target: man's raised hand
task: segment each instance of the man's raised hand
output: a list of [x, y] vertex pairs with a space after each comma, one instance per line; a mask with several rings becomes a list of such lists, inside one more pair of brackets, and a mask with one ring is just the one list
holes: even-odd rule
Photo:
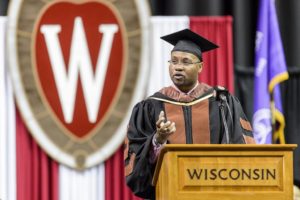
[[161, 111], [159, 115], [159, 117], [156, 123], [156, 131], [155, 138], [158, 143], [163, 144], [167, 141], [168, 137], [176, 131], [176, 127], [174, 122], [168, 121], [166, 121], [164, 115], [164, 111]]

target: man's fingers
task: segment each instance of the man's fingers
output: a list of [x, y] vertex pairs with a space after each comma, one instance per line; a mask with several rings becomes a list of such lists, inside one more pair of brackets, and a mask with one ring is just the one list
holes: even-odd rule
[[161, 127], [161, 123], [165, 121], [164, 112], [165, 111], [161, 111], [159, 115], [159, 117], [156, 123], [156, 125], [159, 129]]
[[168, 121], [165, 123], [161, 124], [160, 129], [166, 130], [165, 129], [169, 128], [169, 127], [171, 123], [172, 122]]
[[171, 134], [175, 132], [176, 131], [176, 127], [174, 126], [170, 129], [169, 133]]
[[168, 140], [166, 139], [176, 131], [176, 127], [174, 122], [167, 121], [167, 122], [163, 124], [163, 122], [161, 128], [158, 128], [157, 133], [159, 138], [163, 141]]
[[169, 127], [170, 130], [174, 128], [172, 127], [176, 128], [175, 123], [176, 122], [172, 122]]
[[171, 135], [176, 131], [176, 127], [174, 126], [173, 125], [171, 129], [169, 129], [169, 131], [165, 133], [165, 137], [167, 138]]
[[172, 122], [168, 128], [170, 133], [172, 133], [176, 131], [176, 127], [174, 122]]
[[162, 123], [164, 124], [165, 118], [163, 117], [161, 117], [157, 120], [156, 125], [159, 129], [160, 128]]
[[166, 136], [175, 132], [176, 130], [175, 123], [170, 121], [166, 121], [165, 123], [164, 111], [161, 111], [159, 115], [159, 118], [156, 123], [158, 133]]
[[173, 121], [172, 123], [169, 121], [167, 121], [164, 125], [164, 127], [162, 128], [166, 129], [171, 130], [174, 125], [175, 127], [175, 123]]
[[163, 127], [160, 128], [168, 128], [171, 124], [171, 122], [170, 121], [166, 121], [168, 122], [164, 123]]
[[159, 115], [159, 118], [164, 117], [164, 111], [161, 111]]

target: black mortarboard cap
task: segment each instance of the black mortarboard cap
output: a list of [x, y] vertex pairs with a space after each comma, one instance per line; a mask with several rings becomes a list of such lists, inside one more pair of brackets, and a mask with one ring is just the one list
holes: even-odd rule
[[161, 39], [173, 45], [174, 45], [174, 47], [172, 51], [181, 51], [191, 53], [198, 57], [201, 61], [202, 59], [202, 52], [204, 52], [212, 50], [219, 47], [217, 45], [199, 35], [188, 29], [187, 29], [182, 30], [168, 35], [162, 36]]

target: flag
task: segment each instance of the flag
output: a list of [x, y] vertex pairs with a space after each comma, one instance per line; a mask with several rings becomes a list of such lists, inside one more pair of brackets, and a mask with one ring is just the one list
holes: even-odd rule
[[275, 4], [275, 0], [261, 0], [260, 2], [258, 20], [256, 35], [255, 58], [255, 67], [254, 90], [254, 109], [253, 122], [254, 136], [257, 143], [261, 144], [268, 143], [272, 143], [272, 130], [274, 130], [273, 139], [279, 139], [280, 143], [285, 143], [284, 134], [284, 130], [285, 122], [281, 102], [280, 88], [278, 84], [284, 80], [288, 79], [288, 75], [286, 65], [277, 19]]

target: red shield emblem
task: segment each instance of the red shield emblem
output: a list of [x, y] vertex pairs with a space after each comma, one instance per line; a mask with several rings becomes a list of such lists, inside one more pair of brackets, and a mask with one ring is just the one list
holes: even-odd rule
[[[37, 76], [36, 78], [41, 86], [41, 95], [56, 119], [71, 134], [79, 138], [83, 138], [91, 133], [95, 128], [100, 126], [110, 108], [113, 104], [118, 91], [122, 86], [122, 80], [125, 66], [126, 43], [125, 32], [123, 22], [113, 8], [107, 5], [96, 2], [77, 4], [66, 2], [57, 2], [48, 7], [42, 13], [36, 24], [33, 46], [34, 66]], [[68, 14], [64, 13], [68, 9]]]
[[127, 120], [134, 102], [141, 92], [135, 89], [144, 85], [146, 79], [142, 77], [148, 63], [143, 63], [143, 68], [139, 67], [141, 58], [144, 54], [141, 42], [147, 40], [141, 27], [141, 14], [145, 15], [143, 19], [149, 17], [146, 10], [140, 10], [148, 7], [143, 1], [139, 2], [129, 0], [125, 2], [115, 1], [111, 2], [101, 1], [54, 1], [47, 4], [37, 0], [36, 5], [25, 1], [21, 4], [15, 3], [16, 12], [11, 12], [12, 18], [9, 32], [11, 45], [7, 46], [10, 52], [9, 63], [13, 73], [18, 75], [13, 77], [18, 106], [30, 131], [44, 150], [60, 162], [75, 168], [86, 168], [103, 161], [114, 152], [123, 141], [126, 131]]

